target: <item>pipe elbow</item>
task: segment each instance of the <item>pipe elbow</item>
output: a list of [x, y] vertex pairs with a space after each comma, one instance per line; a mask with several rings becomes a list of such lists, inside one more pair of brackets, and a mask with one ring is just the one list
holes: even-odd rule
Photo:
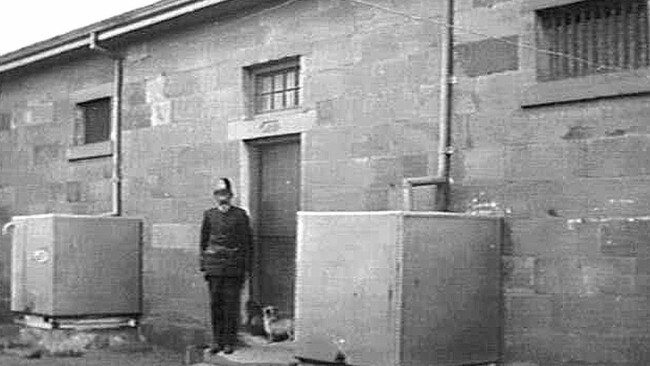
[[124, 58], [119, 54], [111, 51], [103, 47], [98, 44], [98, 38], [96, 32], [91, 32], [89, 35], [89, 48], [94, 51], [96, 51], [102, 53], [115, 60], [121, 61]]
[[3, 225], [1, 232], [3, 236], [9, 233], [9, 229], [15, 226], [15, 222], [11, 221]]

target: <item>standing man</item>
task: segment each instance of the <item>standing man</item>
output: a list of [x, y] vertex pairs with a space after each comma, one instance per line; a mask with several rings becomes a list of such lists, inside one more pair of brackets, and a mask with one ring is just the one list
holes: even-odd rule
[[218, 188], [212, 193], [216, 202], [216, 207], [205, 211], [201, 228], [200, 257], [201, 269], [204, 273], [209, 287], [211, 306], [211, 316], [213, 332], [213, 343], [210, 350], [213, 353], [222, 352], [229, 354], [233, 352], [238, 340], [237, 336], [240, 308], [240, 295], [245, 276], [250, 269], [251, 243], [251, 231], [246, 211], [231, 204], [233, 195], [230, 181], [226, 178], [220, 178]]

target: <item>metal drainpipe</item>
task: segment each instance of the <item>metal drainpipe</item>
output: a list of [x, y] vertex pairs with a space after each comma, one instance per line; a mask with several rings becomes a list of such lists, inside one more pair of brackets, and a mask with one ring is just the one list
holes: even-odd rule
[[97, 51], [111, 58], [114, 63], [114, 76], [113, 85], [111, 119], [111, 139], [113, 152], [112, 157], [112, 209], [111, 216], [121, 216], [122, 212], [122, 175], [121, 171], [122, 161], [122, 121], [121, 117], [122, 101], [123, 73], [123, 57], [119, 54], [106, 49], [98, 45], [96, 33], [90, 33], [90, 49]]
[[451, 142], [451, 128], [453, 108], [452, 97], [454, 78], [454, 0], [448, 0], [446, 34], [446, 42], [443, 48], [443, 54], [442, 71], [443, 79], [441, 83], [441, 97], [440, 95], [441, 108], [439, 128], [439, 135], [438, 176], [444, 179], [445, 183], [437, 188], [437, 193], [436, 202], [440, 202], [440, 211], [447, 211], [449, 203], [451, 154], [453, 154]]
[[455, 8], [454, 0], [447, 0], [446, 26], [444, 28], [444, 42], [441, 54], [441, 78], [439, 128], [439, 137], [438, 168], [437, 175], [404, 179], [404, 209], [408, 211], [412, 209], [412, 187], [436, 185], [436, 209], [440, 211], [447, 211], [449, 203], [450, 169], [450, 160], [453, 153], [451, 142], [452, 102], [452, 97], [454, 78], [454, 6]]

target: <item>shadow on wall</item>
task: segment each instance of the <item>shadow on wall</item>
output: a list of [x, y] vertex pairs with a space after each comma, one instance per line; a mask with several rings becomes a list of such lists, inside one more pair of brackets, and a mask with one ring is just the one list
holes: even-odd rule
[[[3, 323], [11, 321], [10, 305], [11, 291], [10, 279], [11, 273], [11, 235], [0, 235], [0, 323]], [[10, 208], [0, 206], [0, 228], [2, 226], [11, 220]]]

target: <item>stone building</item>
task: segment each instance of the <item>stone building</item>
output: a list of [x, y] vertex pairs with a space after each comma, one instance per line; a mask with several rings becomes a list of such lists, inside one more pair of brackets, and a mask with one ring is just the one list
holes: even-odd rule
[[[145, 217], [144, 297], [145, 329], [150, 338], [176, 347], [205, 338], [208, 297], [197, 263], [198, 231], [202, 211], [211, 205], [210, 193], [217, 178], [228, 175], [235, 182], [239, 203], [251, 212], [258, 242], [257, 273], [250, 289], [254, 296], [292, 312], [295, 211], [369, 211], [402, 209], [404, 178], [432, 175], [438, 170], [441, 57], [445, 2], [432, 0], [166, 0], [0, 56], [0, 224], [12, 216], [53, 212], [97, 214], [111, 211], [112, 146], [109, 137], [115, 69], [113, 60], [90, 47], [94, 42], [123, 56], [122, 131], [123, 214]], [[649, 80], [648, 7], [646, 0], [603, 1], [541, 0], [457, 0], [455, 10], [455, 52], [451, 128], [453, 149], [449, 198], [451, 211], [472, 210], [478, 201], [505, 211], [507, 227], [503, 255], [505, 317], [504, 356], [507, 364], [644, 365], [650, 360], [649, 229], [650, 189]], [[8, 237], [2, 237], [1, 309], [8, 310], [10, 268]], [[414, 209], [433, 209], [435, 188], [417, 188]]]

